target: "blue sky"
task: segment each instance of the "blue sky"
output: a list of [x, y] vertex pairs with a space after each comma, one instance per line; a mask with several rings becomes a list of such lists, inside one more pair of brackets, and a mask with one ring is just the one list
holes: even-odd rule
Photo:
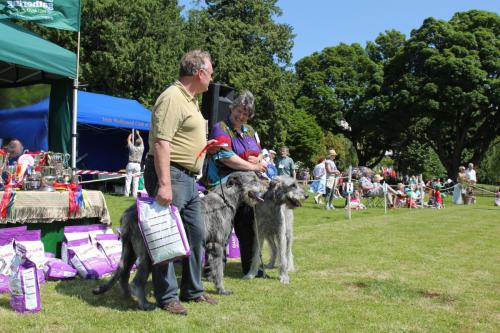
[[326, 47], [337, 45], [342, 42], [350, 44], [359, 43], [364, 47], [367, 41], [372, 41], [382, 32], [386, 30], [395, 29], [409, 37], [411, 30], [420, 27], [425, 18], [432, 17], [439, 19], [449, 20], [456, 12], [474, 9], [482, 9], [500, 14], [500, 0], [494, 0], [357, 0], [344, 1], [330, 0], [310, 0], [306, 2], [299, 0], [279, 0], [278, 5], [283, 11], [283, 15], [276, 20], [280, 22], [284, 22], [292, 26], [296, 35], [294, 40], [293, 57], [294, 62]]
[[[283, 11], [283, 15], [275, 20], [292, 25], [295, 35], [293, 53], [293, 62], [311, 54], [316, 51], [320, 51], [326, 47], [335, 46], [342, 42], [350, 44], [355, 42], [365, 46], [367, 41], [372, 41], [382, 32], [386, 30], [395, 29], [403, 33], [408, 37], [412, 29], [419, 28], [426, 17], [433, 17], [439, 19], [449, 20], [455, 12], [473, 9], [482, 9], [500, 14], [500, 0], [341, 0], [279, 0], [277, 4]], [[189, 6], [190, 0], [180, 0], [181, 4]]]

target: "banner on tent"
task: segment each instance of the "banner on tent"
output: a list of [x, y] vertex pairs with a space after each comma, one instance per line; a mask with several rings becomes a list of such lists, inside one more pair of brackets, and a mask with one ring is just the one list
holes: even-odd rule
[[63, 30], [80, 31], [80, 0], [0, 0], [0, 19], [15, 19], [31, 21], [44, 26]]

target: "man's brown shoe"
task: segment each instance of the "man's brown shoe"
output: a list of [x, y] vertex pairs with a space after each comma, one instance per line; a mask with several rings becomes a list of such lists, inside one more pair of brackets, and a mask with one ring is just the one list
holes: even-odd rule
[[162, 308], [172, 314], [179, 315], [187, 315], [187, 310], [178, 300], [174, 300], [170, 302], [165, 304]]
[[187, 302], [194, 302], [198, 303], [205, 302], [212, 305], [218, 304], [218, 300], [215, 299], [211, 297], [206, 294], [202, 294], [202, 295], [193, 299], [187, 299], [181, 298], [182, 301]]

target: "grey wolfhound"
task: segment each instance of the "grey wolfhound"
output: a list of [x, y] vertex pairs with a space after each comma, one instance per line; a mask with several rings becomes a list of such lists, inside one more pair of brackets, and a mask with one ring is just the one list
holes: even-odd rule
[[259, 257], [263, 245], [263, 241], [267, 240], [270, 246], [271, 254], [270, 261], [267, 267], [270, 268], [274, 267], [278, 254], [280, 263], [279, 270], [280, 282], [286, 284], [290, 282], [288, 272], [295, 270], [292, 253], [293, 221], [294, 218], [293, 209], [301, 206], [303, 201], [308, 197], [305, 191], [293, 178], [285, 176], [278, 176], [272, 180], [267, 191], [263, 197], [264, 201], [259, 203], [255, 207], [255, 222], [254, 227], [256, 236], [254, 241], [252, 265], [248, 274], [243, 278], [250, 279], [254, 278], [257, 274], [261, 261]]
[[[238, 206], [244, 202], [253, 207], [260, 200], [260, 194], [266, 190], [266, 184], [253, 172], [237, 172], [230, 174], [226, 184], [217, 187], [202, 198], [202, 214], [205, 226], [205, 243], [208, 262], [212, 268], [209, 278], [214, 282], [217, 294], [230, 294], [223, 286], [223, 254], [225, 245], [232, 229], [232, 222]], [[138, 215], [135, 203], [125, 211], [120, 219], [122, 236], [122, 253], [120, 263], [116, 271], [108, 282], [93, 289], [93, 294], [100, 294], [107, 291], [119, 280], [125, 296], [133, 295], [137, 298], [140, 308], [144, 310], [153, 310], [156, 306], [146, 300], [145, 287], [152, 265], [137, 222]], [[130, 270], [138, 258], [137, 273], [129, 287]]]

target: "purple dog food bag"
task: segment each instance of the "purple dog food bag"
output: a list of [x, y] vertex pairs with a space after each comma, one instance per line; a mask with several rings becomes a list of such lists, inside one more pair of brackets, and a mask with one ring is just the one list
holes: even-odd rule
[[45, 252], [45, 257], [48, 258], [56, 258], [56, 255], [54, 253], [50, 252]]
[[120, 261], [122, 250], [122, 244], [117, 235], [111, 234], [105, 234], [96, 236], [97, 248], [104, 254], [114, 271], [118, 266]]
[[71, 279], [75, 277], [78, 273], [76, 269], [69, 265], [65, 263], [60, 259], [56, 258], [48, 258], [45, 264], [44, 268], [45, 278], [48, 280], [60, 280]]
[[180, 215], [176, 207], [172, 205], [166, 207], [158, 204], [153, 198], [137, 198], [138, 222], [147, 249], [153, 264], [156, 264], [167, 261], [172, 261], [190, 255], [190, 249]]
[[64, 239], [61, 246], [61, 257], [64, 263], [69, 263], [68, 253], [67, 248], [67, 243], [70, 241], [77, 240], [85, 238], [89, 238], [94, 245], [95, 241], [95, 236], [98, 234], [102, 234], [113, 233], [112, 229], [102, 224], [94, 224], [90, 225], [86, 225], [68, 226], [64, 228]]
[[96, 245], [96, 239], [97, 235], [114, 235], [112, 228], [111, 228], [106, 225], [101, 224], [97, 224], [95, 225], [91, 225], [92, 229], [90, 229], [88, 233], [89, 233], [90, 240], [93, 245]]
[[0, 293], [5, 293], [9, 291], [9, 277], [11, 272], [10, 268], [13, 258], [15, 254], [14, 245], [14, 241], [12, 237], [6, 237], [6, 235], [0, 235]]
[[70, 241], [82, 239], [88, 239], [88, 225], [80, 225], [76, 226], [68, 226], [64, 227], [64, 237], [63, 241], [61, 245], [61, 258], [65, 263], [69, 263], [67, 244]]
[[27, 231], [27, 226], [25, 225], [21, 226], [4, 228], [1, 228], [0, 231], [0, 235], [5, 234], [12, 234], [21, 233], [25, 231]]
[[11, 273], [9, 281], [9, 285], [11, 293], [10, 306], [16, 311], [22, 313], [32, 313], [39, 312], [41, 309], [40, 287], [38, 281], [36, 264], [27, 258], [27, 249], [21, 244], [16, 244], [16, 253], [12, 261], [11, 268]]
[[98, 279], [110, 274], [113, 270], [106, 258], [97, 248], [90, 243], [89, 239], [82, 239], [80, 240], [70, 241], [67, 245], [70, 264], [77, 270], [79, 275], [83, 278], [90, 279]]
[[239, 241], [235, 233], [234, 229], [233, 229], [230, 235], [227, 247], [228, 258], [240, 258], [240, 254]]
[[26, 249], [26, 256], [31, 262], [35, 263], [37, 270], [38, 281], [40, 284], [44, 283], [45, 277], [43, 273], [44, 265], [47, 259], [44, 250], [44, 246], [41, 240], [41, 230], [28, 230], [14, 236], [14, 245], [15, 249], [18, 245], [22, 244], [23, 248]]

